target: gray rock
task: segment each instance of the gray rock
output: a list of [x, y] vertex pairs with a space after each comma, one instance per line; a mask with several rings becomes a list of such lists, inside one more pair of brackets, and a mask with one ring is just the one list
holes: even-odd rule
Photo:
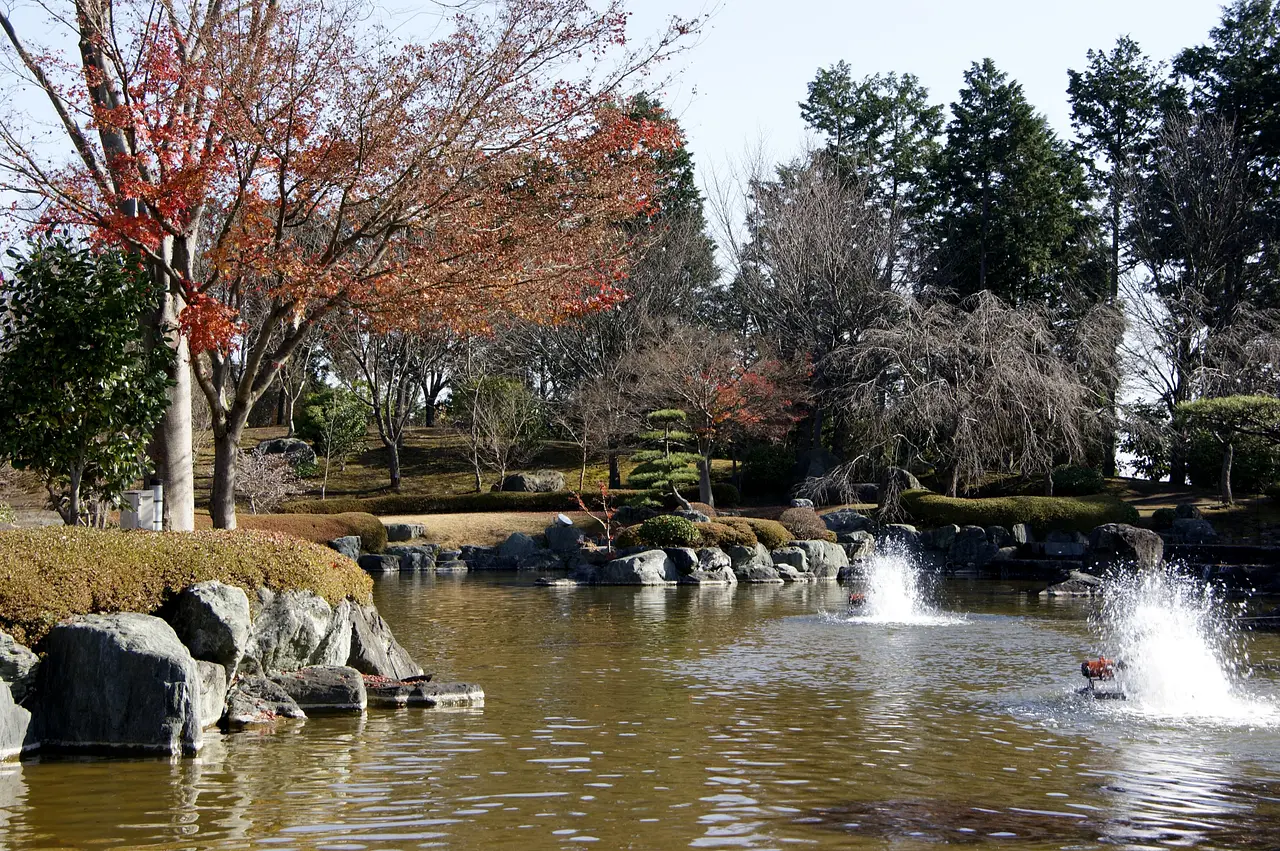
[[882, 529], [881, 536], [889, 545], [893, 545], [913, 551], [922, 545], [921, 534], [917, 528], [910, 524], [888, 524]]
[[469, 572], [469, 566], [464, 562], [456, 560], [437, 562], [435, 569], [436, 574], [460, 574]]
[[700, 560], [695, 550], [681, 547], [673, 547], [663, 549], [679, 576], [687, 575], [700, 568]]
[[860, 531], [849, 533], [843, 533], [839, 542], [844, 549], [849, 562], [868, 559], [875, 555], [876, 547], [876, 540], [869, 532]]
[[738, 579], [731, 567], [726, 566], [710, 570], [696, 570], [686, 575], [682, 575], [679, 580], [679, 584], [732, 586], [738, 584]]
[[735, 574], [738, 578], [740, 583], [749, 584], [780, 584], [784, 581], [775, 566], [758, 563], [749, 563], [734, 569]]
[[402, 542], [420, 538], [425, 536], [425, 527], [423, 524], [411, 523], [386, 523], [387, 536], [388, 542]]
[[418, 704], [427, 708], [449, 708], [482, 706], [484, 702], [484, 691], [479, 685], [462, 683], [437, 683], [426, 681], [412, 682], [367, 683], [368, 705], [393, 708]]
[[790, 563], [782, 562], [776, 562], [774, 569], [777, 576], [784, 582], [797, 582], [804, 581], [812, 575], [798, 569]]
[[313, 666], [294, 672], [272, 675], [270, 679], [287, 693], [304, 712], [311, 714], [327, 712], [363, 712], [368, 704], [364, 679], [360, 672], [353, 668], [342, 666]]
[[773, 568], [773, 561], [769, 551], [763, 544], [758, 543], [753, 547], [746, 547], [734, 545], [725, 548], [726, 554], [730, 557], [732, 565], [735, 571], [747, 567], [756, 566]]
[[510, 474], [502, 480], [500, 490], [510, 492], [545, 493], [565, 490], [565, 478], [563, 474], [554, 470], [540, 470], [538, 471]]
[[945, 552], [949, 550], [954, 543], [960, 529], [957, 525], [950, 524], [922, 533], [921, 538], [921, 545], [928, 549]]
[[711, 547], [709, 548], [701, 548], [696, 551], [698, 566], [698, 571], [711, 572], [727, 568], [732, 572], [733, 566], [732, 560], [729, 555], [719, 548]]
[[31, 724], [32, 715], [28, 710], [16, 703], [9, 687], [6, 683], [0, 681], [0, 761], [10, 759], [37, 748], [39, 743], [34, 739]]
[[1169, 533], [1172, 539], [1179, 543], [1190, 544], [1206, 544], [1215, 542], [1217, 538], [1216, 531], [1210, 522], [1203, 518], [1181, 517], [1174, 520]]
[[278, 593], [259, 588], [257, 595], [260, 607], [254, 622], [241, 666], [247, 673], [255, 673], [297, 670], [311, 665], [344, 664], [350, 651], [351, 633], [350, 604], [344, 602], [336, 613], [324, 599], [311, 592], [293, 590]]
[[781, 569], [783, 565], [788, 565], [800, 572], [809, 572], [808, 554], [804, 549], [797, 545], [800, 542], [793, 542], [793, 544], [773, 550], [770, 554], [774, 566]]
[[499, 558], [497, 547], [477, 545], [463, 545], [460, 549], [459, 558], [473, 570], [489, 570], [502, 569], [508, 565]]
[[789, 503], [789, 507], [794, 508], [815, 508], [813, 500], [802, 498], [797, 498], [795, 499], [791, 499]]
[[23, 701], [33, 685], [39, 664], [39, 656], [4, 632], [0, 632], [0, 680], [9, 685], [13, 700], [19, 703]]
[[350, 652], [345, 664], [364, 674], [386, 677], [397, 680], [423, 675], [423, 670], [396, 640], [388, 626], [373, 606], [352, 605], [350, 609], [352, 626]]
[[1031, 527], [1025, 523], [1018, 523], [1013, 526], [1011, 532], [1013, 536], [1015, 543], [1019, 545], [1024, 545], [1035, 542], [1035, 539]]
[[584, 583], [569, 577], [553, 577], [541, 576], [534, 581], [536, 585], [547, 587], [577, 587]]
[[1016, 546], [1000, 547], [992, 558], [993, 561], [1006, 561], [1011, 560], [1017, 557], [1020, 549]]
[[301, 439], [283, 437], [260, 441], [254, 451], [260, 454], [281, 454], [285, 456], [293, 468], [305, 465], [315, 465], [318, 459], [315, 452], [310, 445]]
[[1010, 530], [1002, 526], [997, 525], [986, 528], [987, 537], [990, 542], [995, 545], [998, 549], [1013, 546], [1017, 543], [1013, 535]]
[[436, 553], [439, 548], [435, 545], [412, 545], [399, 544], [387, 546], [384, 551], [384, 555], [395, 556], [399, 558], [399, 572], [415, 573], [429, 571], [435, 566]]
[[795, 541], [792, 546], [801, 550], [805, 553], [808, 569], [816, 578], [834, 580], [838, 578], [840, 570], [850, 565], [846, 550], [838, 544], [819, 540]]
[[328, 546], [343, 555], [354, 561], [359, 559], [361, 552], [362, 541], [360, 536], [344, 536], [328, 542]]
[[595, 584], [602, 565], [587, 561], [579, 560], [575, 560], [571, 565], [569, 570], [568, 579], [577, 584], [587, 585], [588, 584]]
[[197, 659], [196, 664], [200, 681], [200, 700], [199, 713], [201, 727], [206, 729], [217, 724], [225, 712], [228, 687], [228, 678], [226, 668], [215, 662]]
[[903, 468], [890, 468], [888, 475], [890, 481], [895, 482], [902, 491], [923, 489], [921, 482], [911, 473]]
[[1072, 597], [1093, 596], [1102, 592], [1102, 580], [1097, 577], [1078, 571], [1070, 571], [1067, 579], [1051, 586], [1040, 592], [1039, 597]]
[[1182, 503], [1174, 507], [1175, 519], [1203, 519], [1203, 515], [1198, 506], [1192, 503]]
[[546, 538], [548, 548], [554, 552], [568, 555], [578, 550], [584, 538], [582, 531], [574, 526], [567, 526], [555, 523], [545, 529], [544, 534]]
[[521, 532], [516, 532], [507, 537], [497, 548], [497, 553], [499, 557], [514, 564], [522, 561], [541, 549], [533, 537]]
[[853, 509], [845, 508], [820, 516], [829, 530], [838, 534], [865, 531], [870, 531], [874, 524], [871, 519]]
[[993, 559], [999, 548], [990, 542], [985, 529], [978, 526], [966, 526], [961, 528], [949, 551], [949, 557], [952, 563], [959, 566], [981, 567]]
[[200, 675], [196, 663], [171, 626], [160, 618], [134, 613], [87, 615], [54, 627], [43, 642], [46, 655], [38, 673], [35, 700], [42, 747], [76, 751], [109, 750], [173, 755], [198, 752], [202, 745]]
[[182, 589], [167, 609], [166, 619], [195, 659], [214, 662], [224, 667], [227, 672], [234, 673], [246, 649], [251, 631], [250, 599], [242, 588], [215, 581], [207, 581]]
[[611, 585], [663, 585], [670, 584], [678, 580], [679, 574], [666, 553], [661, 550], [649, 550], [640, 553], [615, 559], [600, 567], [596, 574], [595, 580], [598, 584]]
[[566, 563], [566, 556], [546, 550], [538, 550], [517, 562], [514, 566], [518, 571], [536, 571], [559, 570], [565, 569]]
[[1105, 524], [1092, 530], [1089, 536], [1090, 555], [1095, 560], [1131, 563], [1141, 570], [1154, 570], [1159, 568], [1163, 559], [1163, 541], [1157, 533], [1125, 524]]
[[672, 515], [684, 518], [694, 523], [704, 523], [711, 522], [712, 518], [708, 515], [695, 509], [688, 509], [682, 508], [670, 512]]
[[400, 572], [401, 557], [391, 554], [364, 554], [358, 557], [359, 567], [373, 575], [381, 575]]
[[236, 730], [251, 726], [270, 725], [282, 719], [301, 719], [306, 717], [305, 713], [281, 686], [261, 675], [239, 676], [228, 691], [226, 711], [222, 722], [227, 729]]

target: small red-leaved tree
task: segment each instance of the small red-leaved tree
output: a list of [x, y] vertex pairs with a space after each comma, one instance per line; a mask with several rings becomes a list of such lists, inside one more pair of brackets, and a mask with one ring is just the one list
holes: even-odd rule
[[474, 328], [503, 313], [552, 322], [614, 300], [628, 246], [616, 223], [653, 204], [653, 156], [680, 143], [672, 124], [630, 117], [615, 106], [653, 64], [671, 53], [696, 24], [678, 21], [641, 48], [626, 47], [624, 0], [501, 0], [453, 19], [447, 36], [432, 44], [404, 43], [363, 24], [362, 5], [352, 0], [193, 0], [152, 4], [127, 0], [68, 0], [52, 3], [34, 33], [69, 24], [75, 53], [33, 42], [10, 16], [0, 13], [15, 67], [44, 94], [65, 137], [67, 157], [49, 162], [16, 112], [0, 117], [0, 170], [6, 187], [40, 199], [39, 219], [77, 225], [143, 256], [166, 293], [152, 320], [153, 342], [177, 348], [169, 413], [156, 432], [152, 458], [168, 489], [165, 504], [170, 528], [192, 528], [194, 499], [190, 451], [190, 378], [193, 373], [212, 410], [216, 457], [211, 510], [216, 526], [234, 527], [235, 455], [249, 411], [314, 325], [334, 309], [358, 309], [390, 328], [424, 314]]
[[782, 440], [798, 420], [803, 393], [802, 370], [771, 356], [750, 356], [735, 338], [689, 328], [675, 334], [648, 357], [646, 381], [662, 402], [685, 411], [702, 459], [699, 465], [699, 500], [714, 506], [710, 475], [713, 450], [729, 441], [745, 439]]

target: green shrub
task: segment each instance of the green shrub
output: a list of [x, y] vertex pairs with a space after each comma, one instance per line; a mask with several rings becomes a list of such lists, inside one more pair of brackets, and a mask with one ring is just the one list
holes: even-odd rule
[[[1231, 477], [1233, 488], [1237, 493], [1259, 493], [1280, 477], [1280, 448], [1258, 437], [1241, 436], [1235, 440]], [[1187, 453], [1187, 473], [1192, 484], [1197, 487], [1218, 489], [1223, 453], [1222, 444], [1205, 431], [1192, 432]]]
[[622, 528], [614, 535], [613, 542], [615, 548], [625, 549], [643, 546], [640, 536], [639, 525]]
[[813, 508], [787, 508], [780, 516], [778, 522], [790, 532], [794, 540], [825, 540], [834, 542], [836, 538]]
[[743, 490], [753, 495], [760, 496], [784, 494], [792, 484], [793, 470], [796, 464], [795, 451], [784, 446], [772, 445], [761, 445], [749, 449], [744, 455], [741, 466]]
[[701, 546], [724, 548], [730, 546], [754, 547], [757, 542], [757, 538], [749, 525], [740, 522], [736, 523], [729, 523], [730, 517], [723, 522], [698, 523], [694, 524], [699, 533]]
[[[293, 500], [282, 507], [289, 512], [315, 514], [336, 514], [352, 512], [366, 512], [377, 516], [446, 513], [467, 513], [493, 511], [571, 511], [579, 509], [574, 496], [567, 492], [537, 493], [509, 492], [484, 492], [454, 495], [425, 495], [391, 494], [367, 498], [339, 497], [325, 500], [315, 499]], [[627, 498], [644, 496], [642, 491], [611, 491], [612, 504], [622, 504]], [[584, 493], [583, 498], [590, 507], [599, 508], [600, 494]]]
[[1175, 509], [1166, 507], [1155, 510], [1152, 515], [1151, 520], [1152, 527], [1157, 530], [1168, 530], [1172, 528], [1174, 520], [1178, 519]]
[[200, 531], [188, 533], [148, 533], [84, 528], [48, 527], [0, 532], [0, 627], [25, 645], [37, 645], [53, 625], [74, 615], [96, 612], [155, 612], [174, 592], [200, 581], [217, 580], [253, 591], [258, 588], [311, 590], [336, 605], [348, 596], [368, 603], [373, 583], [367, 574], [346, 558], [329, 549], [284, 534], [255, 531]]
[[1105, 479], [1100, 471], [1090, 467], [1080, 466], [1063, 466], [1055, 469], [1052, 473], [1052, 479], [1055, 496], [1082, 496], [1096, 494], [1103, 491], [1105, 484]]
[[638, 535], [642, 544], [657, 547], [696, 547], [700, 539], [699, 533], [694, 523], [685, 518], [673, 515], [661, 515], [645, 521], [638, 527]]
[[1051, 497], [1017, 496], [981, 499], [948, 498], [925, 490], [913, 490], [902, 493], [902, 506], [917, 525], [929, 528], [950, 524], [987, 526], [998, 525], [1009, 527], [1018, 523], [1028, 523], [1038, 532], [1059, 530], [1085, 532], [1105, 523], [1135, 523], [1138, 519], [1137, 509], [1117, 497], [1105, 494], [1077, 497]]
[[741, 518], [751, 529], [760, 544], [764, 545], [768, 550], [773, 550], [783, 546], [795, 539], [791, 532], [778, 521], [755, 518]]

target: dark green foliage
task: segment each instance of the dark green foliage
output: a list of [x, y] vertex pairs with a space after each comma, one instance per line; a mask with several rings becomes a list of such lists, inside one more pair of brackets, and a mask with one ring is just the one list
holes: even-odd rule
[[824, 540], [835, 541], [835, 534], [828, 529], [823, 521], [813, 508], [789, 508], [780, 515], [778, 522], [786, 528], [796, 540]]
[[743, 457], [741, 464], [742, 487], [745, 492], [754, 496], [780, 496], [786, 493], [793, 482], [793, 472], [796, 462], [795, 450], [782, 445], [758, 445], [748, 450]]
[[1100, 493], [1105, 485], [1105, 480], [1101, 472], [1094, 468], [1081, 466], [1063, 466], [1055, 469], [1052, 473], [1054, 496], [1082, 496]]
[[1152, 528], [1158, 531], [1163, 531], [1171, 529], [1174, 521], [1178, 518], [1175, 509], [1166, 507], [1155, 510], [1151, 517], [1151, 522]]
[[37, 242], [26, 257], [10, 250], [15, 269], [3, 282], [3, 304], [0, 310], [0, 454], [16, 468], [36, 471], [51, 487], [67, 489], [69, 503], [62, 508], [66, 522], [74, 525], [84, 519], [80, 495], [112, 502], [149, 468], [144, 453], [152, 430], [166, 411], [172, 350], [162, 341], [149, 347], [143, 333], [161, 295], [150, 278], [133, 259], [113, 253], [95, 254], [62, 237]]
[[616, 549], [629, 549], [639, 547], [643, 545], [640, 537], [639, 526], [638, 525], [623, 528], [616, 533], [613, 539], [613, 544]]
[[1162, 403], [1150, 402], [1140, 402], [1124, 406], [1121, 428], [1120, 450], [1130, 456], [1132, 465], [1139, 476], [1157, 482], [1170, 473], [1170, 455], [1174, 438], [1167, 406]]
[[697, 484], [699, 480], [697, 465], [702, 458], [698, 453], [685, 451], [686, 446], [693, 440], [693, 435], [683, 428], [688, 418], [684, 411], [673, 409], [662, 409], [651, 412], [646, 418], [649, 428], [637, 436], [650, 447], [633, 453], [630, 459], [638, 464], [628, 476], [627, 483], [630, 488], [650, 490], [656, 495], [670, 493], [676, 488]]
[[359, 398], [345, 389], [337, 388], [326, 388], [307, 397], [299, 405], [300, 410], [295, 416], [295, 430], [299, 437], [312, 443], [318, 455], [340, 463], [364, 445], [368, 427], [369, 409]]
[[795, 539], [791, 532], [778, 521], [755, 518], [741, 518], [750, 528], [755, 535], [759, 543], [765, 546], [769, 550], [773, 550], [783, 546]]
[[[348, 512], [365, 512], [379, 516], [405, 515], [439, 513], [458, 513], [516, 511], [541, 511], [566, 512], [579, 510], [574, 494], [567, 492], [537, 493], [509, 492], [482, 492], [463, 494], [429, 495], [390, 494], [367, 498], [347, 497], [295, 500], [282, 505], [283, 510], [294, 513], [311, 514], [338, 514]], [[636, 504], [646, 499], [647, 491], [610, 491], [610, 500], [613, 505]], [[585, 493], [582, 498], [594, 511], [600, 507], [600, 494]]]
[[1057, 530], [1087, 532], [1099, 525], [1110, 523], [1136, 524], [1139, 516], [1137, 508], [1112, 495], [1097, 495], [1077, 497], [1048, 497], [1016, 496], [980, 499], [948, 498], [925, 490], [913, 490], [902, 493], [902, 506], [916, 525], [929, 528], [950, 524], [1011, 527], [1018, 523], [1027, 523], [1038, 533]]
[[735, 518], [726, 518], [717, 522], [694, 524], [700, 535], [701, 546], [724, 548], [730, 546], [755, 547], [757, 539], [749, 524], [740, 521], [734, 522]]
[[[1231, 482], [1234, 491], [1250, 494], [1261, 493], [1269, 485], [1280, 480], [1280, 446], [1255, 437], [1238, 437], [1234, 442]], [[1187, 446], [1187, 474], [1192, 485], [1203, 488], [1219, 488], [1223, 451], [1222, 445], [1212, 434], [1202, 430], [1193, 430], [1189, 436]]]
[[694, 523], [685, 518], [673, 515], [662, 515], [645, 521], [638, 527], [638, 536], [642, 544], [655, 547], [697, 547], [700, 540], [700, 535]]

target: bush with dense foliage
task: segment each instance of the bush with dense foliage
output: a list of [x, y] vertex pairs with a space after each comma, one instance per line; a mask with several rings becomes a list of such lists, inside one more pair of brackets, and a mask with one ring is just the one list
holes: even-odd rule
[[817, 513], [813, 508], [796, 507], [785, 509], [777, 521], [790, 532], [794, 540], [825, 540], [833, 542], [837, 539], [835, 534], [830, 531]]
[[354, 394], [344, 389], [327, 387], [307, 397], [301, 404], [295, 418], [296, 435], [312, 444], [318, 456], [345, 468], [345, 460], [364, 446], [369, 420], [369, 408]]
[[[1242, 436], [1234, 441], [1231, 477], [1233, 489], [1239, 493], [1254, 494], [1264, 492], [1268, 486], [1280, 479], [1280, 448], [1261, 438]], [[1221, 443], [1206, 431], [1194, 431], [1190, 436], [1187, 453], [1187, 473], [1191, 484], [1197, 487], [1217, 489], [1220, 485], [1223, 451]]]
[[1165, 531], [1171, 529], [1177, 517], [1176, 511], [1172, 508], [1164, 507], [1155, 510], [1151, 517], [1151, 524], [1152, 528], [1158, 531]]
[[673, 515], [661, 515], [645, 521], [638, 527], [639, 540], [644, 545], [656, 547], [697, 547], [701, 538], [693, 522], [685, 518]]
[[1080, 466], [1062, 466], [1053, 470], [1052, 475], [1053, 488], [1055, 496], [1085, 496], [1099, 493], [1103, 491], [1105, 484], [1105, 479], [1100, 471], [1092, 467]]
[[772, 550], [785, 546], [796, 537], [781, 523], [777, 521], [757, 518], [741, 518], [750, 528], [760, 544], [764, 545], [767, 549]]
[[743, 457], [741, 465], [741, 479], [742, 487], [745, 492], [754, 496], [782, 496], [787, 492], [793, 482], [793, 473], [796, 463], [795, 451], [783, 445], [759, 445], [748, 450]]
[[1117, 497], [1105, 494], [1076, 497], [1051, 497], [1017, 496], [977, 499], [949, 498], [926, 490], [913, 490], [902, 493], [902, 506], [916, 525], [929, 528], [951, 524], [987, 526], [999, 525], [1009, 527], [1018, 523], [1027, 523], [1037, 532], [1056, 530], [1086, 532], [1099, 525], [1110, 523], [1136, 523], [1138, 519], [1137, 509]]
[[25, 645], [37, 645], [55, 624], [74, 615], [96, 612], [155, 612], [176, 592], [198, 581], [217, 580], [253, 591], [261, 586], [276, 590], [311, 590], [335, 605], [348, 596], [368, 603], [373, 585], [368, 575], [348, 559], [327, 548], [282, 534], [256, 531], [199, 531], [191, 533], [148, 533], [80, 528], [45, 527], [0, 532], [0, 627]]
[[[435, 495], [392, 494], [365, 498], [347, 497], [295, 500], [286, 503], [281, 507], [288, 512], [310, 514], [334, 514], [350, 512], [365, 512], [380, 516], [443, 513], [462, 513], [516, 511], [575, 511], [579, 509], [575, 495], [569, 492], [534, 493], [493, 492]], [[610, 490], [610, 505], [628, 505], [644, 502], [647, 491]], [[589, 508], [595, 510], [601, 508], [601, 495], [588, 493], [582, 496]]]
[[726, 518], [722, 521], [694, 524], [700, 536], [700, 542], [702, 546], [724, 548], [731, 546], [754, 547], [757, 542], [757, 538], [749, 525], [741, 522], [731, 522], [735, 518]]
[[613, 538], [613, 546], [617, 549], [629, 549], [644, 546], [639, 533], [639, 525], [636, 525], [623, 528], [616, 532]]
[[[349, 536], [360, 536], [363, 551], [374, 553], [381, 552], [387, 544], [386, 526], [376, 517], [364, 512], [350, 512], [334, 515], [308, 514], [245, 515], [238, 517], [237, 524], [242, 529], [269, 532], [278, 532], [315, 543], [324, 544], [337, 538]], [[207, 515], [197, 515], [197, 528], [211, 528], [211, 522]]]

